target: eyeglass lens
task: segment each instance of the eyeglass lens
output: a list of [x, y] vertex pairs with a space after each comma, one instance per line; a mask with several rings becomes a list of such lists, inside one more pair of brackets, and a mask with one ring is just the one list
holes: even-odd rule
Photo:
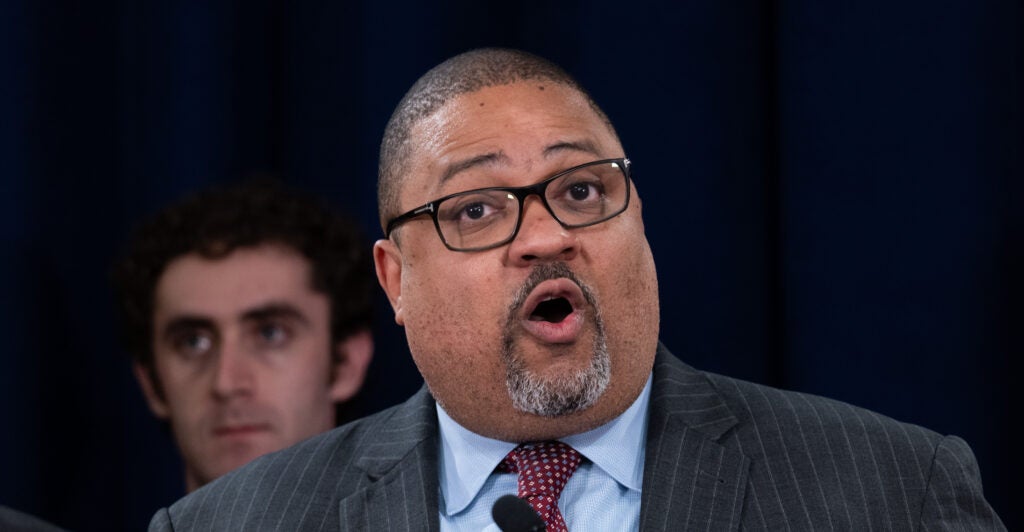
[[[543, 185], [545, 203], [558, 221], [568, 227], [580, 227], [594, 224], [615, 216], [624, 209], [628, 196], [628, 185], [624, 171], [618, 162], [611, 161], [583, 167], [555, 178]], [[516, 194], [506, 190], [471, 191], [448, 198], [437, 207], [438, 226], [446, 243], [455, 249], [470, 249], [490, 246], [508, 239], [515, 233], [520, 214], [520, 201]]]

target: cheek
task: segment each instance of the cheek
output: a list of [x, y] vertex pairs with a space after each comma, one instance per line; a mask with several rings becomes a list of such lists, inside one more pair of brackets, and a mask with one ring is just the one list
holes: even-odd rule
[[411, 352], [421, 372], [429, 376], [451, 371], [456, 364], [462, 371], [477, 365], [493, 366], [497, 357], [485, 355], [496, 353], [500, 342], [500, 331], [507, 312], [507, 297], [502, 296], [503, 280], [496, 274], [490, 274], [473, 265], [459, 264], [441, 268], [421, 269], [410, 275], [408, 269], [403, 280], [403, 304], [406, 323], [405, 329]]
[[279, 405], [295, 403], [309, 404], [314, 398], [327, 396], [331, 381], [332, 362], [329, 338], [326, 334], [305, 335], [295, 339], [286, 351], [276, 353], [253, 366], [257, 373], [259, 395], [266, 402], [273, 402]]
[[596, 267], [607, 288], [601, 295], [606, 328], [609, 332], [609, 342], [623, 342], [622, 348], [631, 350], [647, 343], [650, 338], [656, 338], [660, 316], [656, 273], [652, 254], [642, 231], [643, 227], [638, 216], [624, 229], [614, 241], [609, 241], [609, 247], [602, 250], [602, 259]]
[[491, 268], [495, 273], [488, 272], [474, 264], [463, 263], [438, 267], [420, 268], [407, 272], [403, 279], [403, 304], [406, 319], [411, 321], [407, 330], [418, 332], [423, 331], [448, 331], [477, 330], [495, 321], [502, 312], [502, 280], [497, 274], [497, 268]]
[[652, 253], [646, 240], [639, 240], [630, 255], [633, 259], [629, 267], [629, 275], [625, 275], [625, 280], [631, 285], [630, 289], [636, 291], [638, 296], [648, 295], [652, 293], [657, 294], [657, 277]]
[[330, 396], [330, 368], [327, 362], [327, 354], [317, 353], [315, 357], [301, 361], [292, 359], [292, 368], [274, 368], [262, 375], [259, 392], [254, 400], [261, 408], [271, 412], [286, 438], [285, 443], [290, 444], [334, 427], [335, 405]]
[[164, 398], [168, 411], [168, 421], [175, 439], [182, 448], [190, 448], [203, 445], [210, 415], [211, 405], [209, 388], [204, 385], [205, 379], [201, 374], [195, 374], [191, 377], [183, 380], [167, 379], [163, 381]]
[[201, 417], [203, 400], [209, 392], [208, 375], [203, 371], [183, 364], [171, 363], [164, 363], [159, 366], [158, 371], [161, 379], [160, 384], [165, 402], [170, 411], [170, 415], [177, 423], [184, 420]]
[[[331, 428], [334, 423], [328, 423], [328, 418], [332, 419], [335, 406], [330, 397], [326, 374], [322, 374], [313, 379], [304, 379], [300, 382], [282, 382], [274, 398], [266, 398], [267, 406], [277, 411], [282, 417], [283, 423], [297, 427], [296, 431], [314, 433]], [[312, 427], [312, 432], [304, 430], [298, 427]]]

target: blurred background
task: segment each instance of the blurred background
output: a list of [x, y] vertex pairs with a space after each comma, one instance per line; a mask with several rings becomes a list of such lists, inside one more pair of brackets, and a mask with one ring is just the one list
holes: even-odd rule
[[[1024, 348], [1024, 7], [1018, 0], [974, 2], [804, 0], [487, 2], [465, 0], [425, 3], [361, 1], [97, 2], [6, 0], [0, 3], [0, 302], [0, 502], [74, 530], [143, 529], [154, 511], [183, 495], [181, 465], [168, 435], [147, 411], [118, 338], [107, 269], [136, 221], [194, 188], [259, 172], [275, 174], [346, 209], [362, 223], [369, 239], [379, 238], [375, 202], [377, 147], [389, 113], [418, 76], [449, 56], [477, 46], [516, 46], [552, 59], [578, 78], [613, 120], [631, 158], [662, 285], [662, 339], [675, 354], [697, 368], [840, 399], [968, 440], [977, 455], [989, 499], [1010, 529], [1024, 527], [1024, 514], [1010, 502], [1022, 459], [1010, 449], [1009, 425], [1021, 419], [1010, 359]], [[383, 295], [378, 297], [377, 350], [365, 398], [370, 411], [402, 401], [422, 384]]]

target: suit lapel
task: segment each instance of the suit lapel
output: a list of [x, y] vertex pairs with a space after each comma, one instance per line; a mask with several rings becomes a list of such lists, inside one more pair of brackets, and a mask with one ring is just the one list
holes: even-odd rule
[[738, 422], [716, 391], [703, 375], [680, 362], [660, 344], [655, 364], [649, 419], [641, 509], [641, 530], [664, 530], [668, 529], [733, 530], [738, 529], [750, 460], [737, 451], [724, 447], [716, 441]]
[[435, 531], [439, 529], [437, 485], [437, 440], [438, 429], [434, 403], [425, 387], [396, 411], [394, 416], [383, 424], [376, 435], [377, 441], [365, 445], [365, 452], [353, 465], [364, 473], [360, 482], [364, 487], [339, 502], [339, 521], [344, 529], [404, 531], [420, 530]]
[[[750, 460], [740, 453], [716, 442], [738, 422], [716, 391], [702, 374], [685, 365], [659, 344], [650, 406], [640, 521], [642, 530], [736, 530], [739, 526]], [[361, 488], [339, 502], [340, 522], [345, 529], [370, 530], [439, 530], [437, 482], [437, 449], [438, 429], [434, 402], [424, 387], [381, 426], [377, 442], [365, 445], [366, 450], [354, 465], [362, 471]]]

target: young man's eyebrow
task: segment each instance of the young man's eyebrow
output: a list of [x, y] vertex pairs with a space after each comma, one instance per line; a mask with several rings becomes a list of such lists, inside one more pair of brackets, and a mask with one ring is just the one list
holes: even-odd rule
[[173, 318], [165, 324], [160, 334], [161, 338], [168, 339], [186, 331], [198, 329], [215, 329], [213, 320], [202, 316], [186, 315], [181, 315]]
[[309, 324], [309, 320], [304, 313], [291, 304], [285, 303], [270, 303], [245, 311], [241, 317], [243, 321], [263, 321], [271, 319], [290, 319], [295, 320], [303, 324]]

